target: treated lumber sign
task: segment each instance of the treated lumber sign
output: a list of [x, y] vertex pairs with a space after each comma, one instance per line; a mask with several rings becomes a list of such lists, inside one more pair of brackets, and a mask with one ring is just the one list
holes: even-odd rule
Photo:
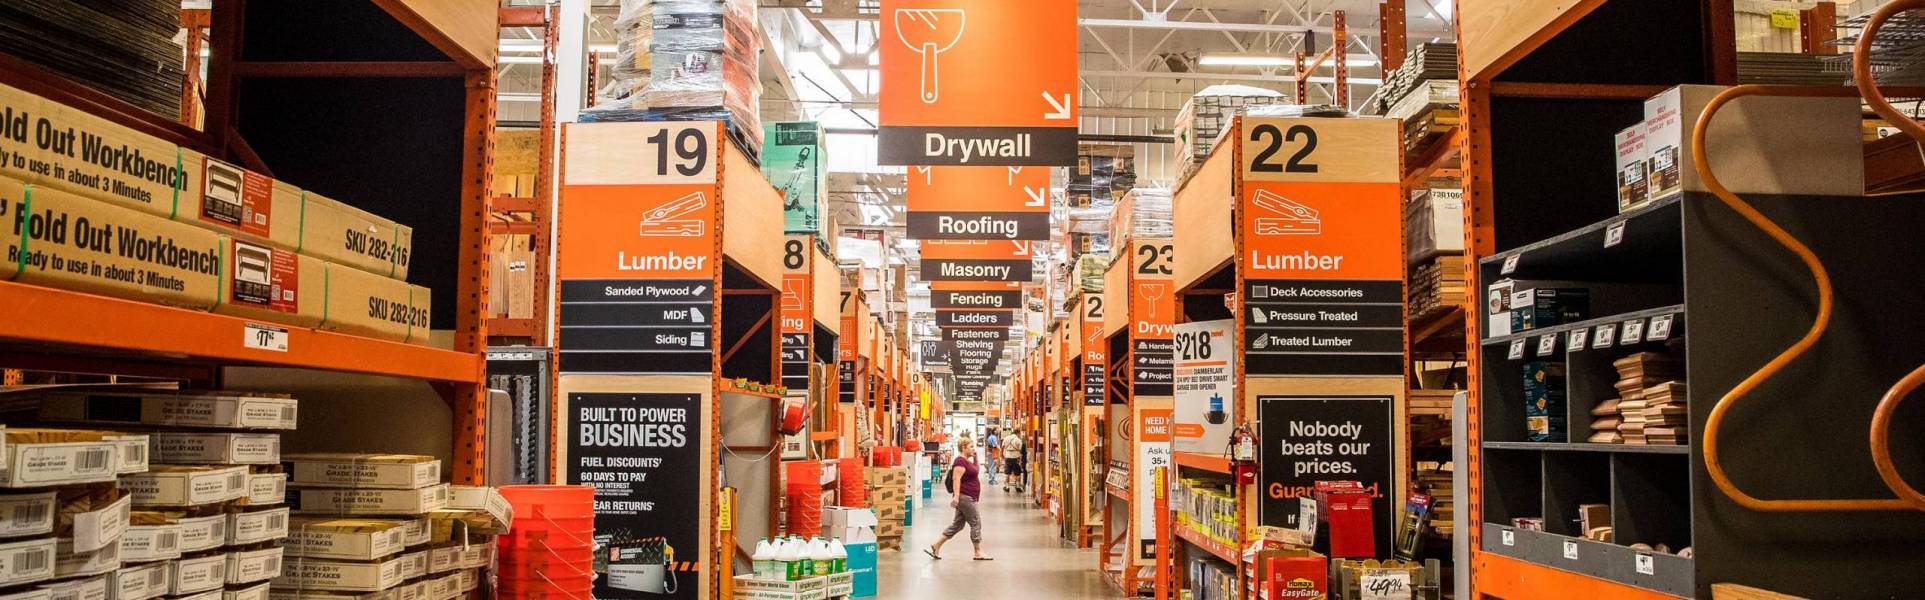
[[1076, 163], [1078, 125], [1077, 1], [1073, 0], [1014, 2], [971, 0], [883, 0], [880, 9], [879, 161], [884, 165], [1069, 166]]
[[1389, 119], [1242, 118], [1238, 129], [1240, 182], [1237, 225], [1242, 246], [1244, 348], [1247, 375], [1396, 375], [1402, 373], [1404, 295], [1402, 287], [1403, 256], [1399, 185], [1399, 126]]

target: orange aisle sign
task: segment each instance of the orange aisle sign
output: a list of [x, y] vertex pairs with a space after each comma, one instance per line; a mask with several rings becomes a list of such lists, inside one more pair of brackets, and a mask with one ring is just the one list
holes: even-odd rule
[[879, 161], [884, 165], [1069, 166], [1075, 164], [1079, 118], [1077, 6], [1076, 0], [1044, 0], [1029, 2], [966, 0], [882, 0], [880, 15]]
[[1022, 307], [1022, 291], [1020, 283], [937, 281], [930, 283], [932, 308], [938, 310], [950, 309], [971, 310], [1006, 309], [1011, 310]]
[[920, 243], [920, 280], [929, 281], [1026, 282], [1032, 279], [1032, 243], [1027, 241], [945, 241], [933, 240]]
[[1131, 240], [1128, 257], [1118, 257], [1128, 260], [1132, 296], [1130, 300], [1132, 389], [1136, 396], [1172, 396], [1173, 370], [1172, 328], [1175, 321], [1175, 295], [1173, 275], [1173, 242], [1166, 237]]
[[1049, 214], [1051, 195], [1050, 169], [1039, 167], [983, 167], [917, 166], [908, 171], [906, 192], [908, 237], [921, 240], [1047, 240], [1050, 232]]
[[1085, 404], [1099, 406], [1105, 404], [1105, 374], [1107, 355], [1107, 339], [1102, 335], [1104, 318], [1104, 296], [1099, 293], [1083, 292], [1083, 306], [1080, 310], [1083, 364], [1081, 378]]
[[791, 235], [784, 241], [782, 290], [780, 295], [781, 375], [783, 385], [792, 390], [810, 390], [810, 366], [812, 350], [814, 310], [813, 244], [814, 238], [810, 235]]
[[563, 151], [559, 227], [564, 234], [557, 246], [557, 275], [560, 282], [559, 370], [564, 373], [710, 373], [715, 339], [716, 282], [720, 271], [715, 228], [719, 205], [716, 182], [720, 125], [715, 122], [566, 124], [562, 132]]
[[1238, 225], [1243, 243], [1241, 313], [1245, 326], [1246, 373], [1256, 375], [1393, 375], [1402, 374], [1404, 295], [1399, 160], [1401, 130], [1393, 119], [1326, 119], [1242, 118], [1238, 132], [1241, 179]]

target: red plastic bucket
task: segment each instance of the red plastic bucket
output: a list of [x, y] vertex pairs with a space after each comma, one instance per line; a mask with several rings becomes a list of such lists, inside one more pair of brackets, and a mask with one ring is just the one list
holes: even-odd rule
[[593, 518], [594, 488], [583, 485], [508, 485], [499, 488], [501, 495], [514, 507], [517, 524], [526, 516], [540, 515], [549, 519], [568, 519]]

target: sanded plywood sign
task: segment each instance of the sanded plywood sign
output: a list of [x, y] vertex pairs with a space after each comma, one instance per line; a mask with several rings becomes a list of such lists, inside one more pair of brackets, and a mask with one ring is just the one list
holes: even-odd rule
[[1050, 169], [1035, 167], [965, 167], [919, 166], [909, 169], [906, 191], [908, 237], [921, 240], [1048, 240], [1050, 232], [1049, 214], [1051, 201]]
[[1029, 282], [1033, 277], [1032, 244], [1026, 241], [944, 241], [932, 240], [923, 242], [920, 247], [921, 256], [919, 266], [921, 281]]
[[884, 0], [880, 7], [879, 162], [886, 165], [1065, 166], [1075, 165], [1079, 116], [1077, 6], [1076, 0], [1013, 2], [973, 0]]
[[1403, 367], [1402, 219], [1398, 167], [1401, 130], [1395, 120], [1383, 119], [1242, 118], [1237, 132], [1242, 160], [1237, 223], [1244, 244], [1242, 304], [1247, 375], [1398, 375]]

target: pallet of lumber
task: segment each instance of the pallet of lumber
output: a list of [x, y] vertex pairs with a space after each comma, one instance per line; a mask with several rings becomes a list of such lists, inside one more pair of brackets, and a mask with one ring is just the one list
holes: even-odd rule
[[0, 53], [13, 56], [143, 109], [168, 117], [179, 116], [183, 82], [183, 47], [173, 40], [179, 30], [180, 2], [167, 0], [18, 0], [0, 3]]

